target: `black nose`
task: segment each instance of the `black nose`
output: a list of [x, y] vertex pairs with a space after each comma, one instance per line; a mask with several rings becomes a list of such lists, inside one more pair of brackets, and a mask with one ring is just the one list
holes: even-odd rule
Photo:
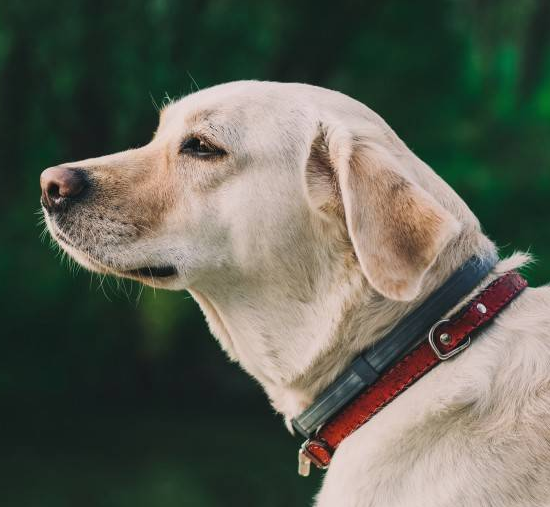
[[85, 174], [81, 169], [57, 166], [51, 167], [43, 171], [40, 178], [40, 182], [42, 193], [42, 202], [45, 207], [49, 209], [55, 209], [60, 207], [70, 199], [73, 199], [81, 194], [87, 183]]

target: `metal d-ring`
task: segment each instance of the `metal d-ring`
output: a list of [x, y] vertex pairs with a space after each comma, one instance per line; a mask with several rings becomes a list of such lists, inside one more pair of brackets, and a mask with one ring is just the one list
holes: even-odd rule
[[449, 319], [442, 319], [434, 324], [431, 328], [428, 335], [428, 340], [432, 349], [437, 356], [440, 360], [444, 361], [452, 357], [465, 349], [470, 345], [471, 341], [470, 337], [468, 337], [466, 342], [446, 353], [442, 353], [439, 349], [435, 343], [434, 335], [437, 328], [444, 323], [449, 322]]

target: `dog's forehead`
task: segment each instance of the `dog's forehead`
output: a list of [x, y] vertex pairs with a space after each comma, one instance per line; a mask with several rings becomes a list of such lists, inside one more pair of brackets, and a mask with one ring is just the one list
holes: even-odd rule
[[252, 81], [239, 81], [219, 85], [199, 91], [172, 102], [162, 109], [160, 116], [159, 132], [171, 127], [179, 129], [190, 128], [206, 123], [211, 125], [226, 126], [234, 128], [245, 128], [253, 125], [259, 128], [277, 121], [279, 128], [284, 127], [286, 122], [291, 126], [295, 126], [297, 121], [311, 121], [320, 104], [325, 106], [339, 97], [346, 97], [330, 90], [302, 84]]
[[233, 103], [241, 107], [245, 106], [251, 108], [255, 106], [268, 106], [271, 104], [278, 103], [282, 98], [292, 101], [294, 95], [299, 94], [300, 89], [310, 85], [305, 85], [286, 83], [251, 81], [236, 81], [213, 86], [193, 93], [183, 97], [169, 105], [172, 107], [208, 107], [214, 104], [227, 106], [229, 104]]
[[387, 130], [387, 126], [381, 118], [363, 104], [339, 92], [301, 83], [286, 83], [255, 81], [238, 81], [215, 86], [193, 93], [167, 105], [161, 113], [156, 138], [176, 140], [191, 133], [210, 135], [222, 143], [234, 144], [251, 149], [272, 149], [268, 145], [292, 143], [306, 144], [318, 129], [319, 124], [336, 118], [345, 122], [370, 120]]

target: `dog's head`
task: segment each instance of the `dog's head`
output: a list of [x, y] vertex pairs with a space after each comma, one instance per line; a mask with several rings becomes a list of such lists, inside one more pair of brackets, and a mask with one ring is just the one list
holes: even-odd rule
[[192, 288], [206, 281], [230, 280], [237, 273], [255, 272], [274, 277], [303, 276], [305, 284], [312, 275], [300, 267], [316, 256], [315, 244], [337, 244], [333, 250], [361, 270], [369, 284], [388, 299], [411, 300], [418, 295], [423, 277], [447, 243], [457, 234], [468, 211], [449, 188], [406, 148], [384, 121], [365, 106], [339, 93], [306, 85], [257, 82], [235, 82], [200, 91], [169, 105], [162, 111], [157, 131], [148, 145], [112, 155], [60, 165], [42, 172], [42, 203], [50, 233], [73, 258], [91, 270], [136, 279], [154, 286], [175, 289]]

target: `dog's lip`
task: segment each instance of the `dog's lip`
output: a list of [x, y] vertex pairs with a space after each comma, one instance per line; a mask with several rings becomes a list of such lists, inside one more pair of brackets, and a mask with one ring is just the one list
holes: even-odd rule
[[[98, 270], [120, 276], [126, 276], [141, 279], [150, 279], [154, 278], [159, 279], [169, 278], [175, 276], [178, 272], [175, 266], [168, 264], [155, 266], [147, 265], [138, 268], [128, 269], [106, 265], [98, 260], [91, 257], [90, 253], [85, 253], [87, 262], [92, 264]], [[51, 228], [52, 234], [57, 241], [65, 244], [79, 251], [82, 251], [59, 226], [55, 221], [51, 221]]]
[[146, 266], [130, 270], [124, 271], [124, 274], [141, 278], [167, 278], [173, 276], [177, 274], [177, 269], [172, 265], [165, 265], [163, 266]]

